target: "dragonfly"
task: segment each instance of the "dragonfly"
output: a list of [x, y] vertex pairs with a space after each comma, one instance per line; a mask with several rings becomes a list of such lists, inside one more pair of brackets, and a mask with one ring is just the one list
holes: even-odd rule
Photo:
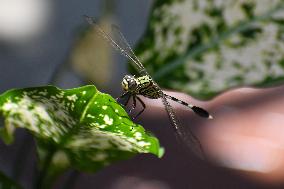
[[114, 25], [111, 26], [112, 30], [112, 34], [116, 36], [113, 38], [101, 28], [97, 21], [93, 18], [85, 15], [84, 16], [86, 20], [94, 29], [101, 37], [103, 37], [106, 41], [123, 55], [130, 60], [130, 62], [137, 72], [139, 76], [131, 75], [125, 75], [121, 83], [124, 92], [117, 100], [127, 97], [126, 103], [123, 105], [127, 105], [131, 96], [133, 103], [129, 113], [136, 108], [136, 100], [139, 101], [143, 108], [134, 118], [134, 119], [138, 117], [146, 109], [146, 105], [139, 96], [143, 96], [152, 99], [161, 99], [166, 110], [177, 137], [187, 144], [192, 151], [201, 158], [204, 159], [205, 155], [203, 149], [199, 140], [193, 133], [189, 128], [185, 129], [179, 123], [176, 115], [173, 109], [168, 100], [168, 99], [178, 103], [190, 109], [199, 116], [209, 119], [213, 118], [205, 109], [183, 101], [167, 94], [163, 92], [161, 88], [153, 79], [148, 73], [146, 69], [134, 53], [126, 39], [120, 30], [118, 26]]

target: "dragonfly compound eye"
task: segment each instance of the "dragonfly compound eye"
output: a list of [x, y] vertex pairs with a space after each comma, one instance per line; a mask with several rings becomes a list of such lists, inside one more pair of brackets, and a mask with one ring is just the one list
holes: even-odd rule
[[128, 80], [128, 89], [131, 91], [135, 91], [137, 87], [137, 83], [135, 79], [130, 79], [132, 80]]
[[137, 87], [137, 83], [134, 77], [129, 75], [127, 75], [123, 78], [122, 82], [122, 86], [123, 90], [128, 91], [134, 91], [136, 88]]

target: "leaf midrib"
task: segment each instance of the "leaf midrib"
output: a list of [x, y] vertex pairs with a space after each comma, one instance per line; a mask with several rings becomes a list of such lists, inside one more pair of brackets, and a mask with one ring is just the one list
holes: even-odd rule
[[61, 146], [65, 146], [64, 145], [70, 138], [70, 137], [74, 135], [79, 128], [80, 130], [80, 126], [82, 122], [85, 117], [85, 115], [90, 106], [93, 102], [99, 93], [100, 93], [97, 89], [95, 93], [92, 97], [88, 102], [84, 109], [83, 110], [81, 116], [80, 116], [78, 124], [77, 124], [68, 131], [65, 136], [63, 136], [61, 140], [59, 145]]
[[85, 117], [86, 113], [89, 108], [89, 107], [93, 102], [97, 96], [97, 95], [101, 92], [97, 91], [96, 92], [93, 96], [89, 101], [85, 107], [80, 117], [79, 122], [80, 124], [82, 122]]

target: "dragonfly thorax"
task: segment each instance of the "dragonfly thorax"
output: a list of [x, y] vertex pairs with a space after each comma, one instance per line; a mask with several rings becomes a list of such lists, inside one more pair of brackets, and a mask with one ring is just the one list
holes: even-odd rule
[[132, 94], [138, 95], [142, 95], [148, 98], [156, 99], [161, 97], [161, 91], [158, 86], [154, 83], [150, 76], [146, 75], [138, 77], [135, 77], [131, 75], [127, 75], [123, 78], [122, 82], [122, 86], [123, 90], [131, 93]]
[[138, 83], [135, 77], [131, 75], [126, 75], [123, 79], [121, 85], [122, 83], [122, 87], [124, 91], [134, 92], [136, 89], [138, 85]]

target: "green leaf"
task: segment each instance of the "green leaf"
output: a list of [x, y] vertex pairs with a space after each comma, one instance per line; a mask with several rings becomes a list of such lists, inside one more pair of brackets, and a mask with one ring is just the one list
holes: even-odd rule
[[13, 142], [13, 135], [15, 128], [24, 128], [29, 130], [36, 138], [38, 146], [38, 150], [41, 161], [42, 167], [46, 166], [44, 162], [51, 153], [54, 155], [48, 159], [50, 159], [49, 175], [54, 175], [70, 167], [80, 170], [93, 172], [116, 161], [120, 160], [127, 159], [138, 153], [151, 153], [160, 157], [162, 155], [158, 140], [150, 134], [145, 132], [144, 128], [132, 122], [125, 110], [109, 95], [99, 92], [93, 85], [73, 89], [65, 90], [50, 86], [10, 90], [0, 96], [0, 111], [5, 119], [5, 128], [2, 128], [1, 137], [8, 143]]
[[21, 187], [14, 181], [5, 175], [4, 173], [0, 172], [0, 188], [3, 189], [20, 189], [23, 187]]
[[221, 1], [213, 0], [173, 0], [167, 1], [157, 0], [153, 6], [147, 31], [136, 48], [136, 52], [138, 56], [149, 71], [161, 86], [182, 91], [200, 98], [210, 98], [219, 93], [229, 88], [244, 85], [263, 86], [267, 86], [283, 82], [284, 78], [284, 1], [280, 0], [265, 1], [253, 0], [246, 1], [240, 0], [228, 0]]

